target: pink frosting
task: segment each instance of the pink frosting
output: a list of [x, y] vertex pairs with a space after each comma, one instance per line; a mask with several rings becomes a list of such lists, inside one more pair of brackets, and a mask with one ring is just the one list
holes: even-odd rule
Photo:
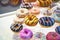
[[24, 39], [28, 39], [32, 38], [33, 34], [32, 31], [26, 28], [26, 29], [21, 30], [20, 33], [20, 38]]
[[49, 32], [46, 37], [47, 40], [60, 40], [60, 35], [55, 32]]

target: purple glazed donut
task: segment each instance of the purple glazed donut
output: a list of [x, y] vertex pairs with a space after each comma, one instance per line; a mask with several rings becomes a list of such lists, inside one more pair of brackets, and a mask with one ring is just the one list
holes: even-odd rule
[[28, 40], [26, 39], [31, 39], [33, 35], [32, 31], [26, 28], [20, 31], [20, 38], [23, 39]]
[[60, 35], [55, 32], [50, 32], [46, 35], [46, 39], [49, 40], [60, 40]]

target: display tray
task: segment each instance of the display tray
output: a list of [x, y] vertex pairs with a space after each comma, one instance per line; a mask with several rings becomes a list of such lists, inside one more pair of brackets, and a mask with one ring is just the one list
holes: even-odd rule
[[[12, 31], [11, 31], [10, 27], [13, 22], [13, 20], [16, 16], [16, 14], [8, 16], [1, 18], [0, 19], [0, 40], [21, 40], [19, 39], [18, 38], [18, 32], [17, 34]], [[48, 32], [55, 32], [55, 28], [60, 25], [58, 24], [60, 23], [56, 23], [55, 21], [55, 24], [49, 28], [43, 28], [39, 23], [35, 26], [32, 27], [28, 26], [24, 23], [23, 24], [24, 28], [30, 28], [28, 29], [32, 30], [33, 34], [35, 34], [37, 32], [41, 32], [45, 34], [46, 36]], [[48, 9], [46, 8], [40, 8], [40, 14], [38, 15], [37, 16], [38, 19], [45, 16], [42, 14]], [[10, 13], [16, 13], [14, 12], [7, 12]], [[54, 8], [53, 7], [53, 9], [54, 9]], [[50, 17], [51, 17], [51, 16], [50, 15]], [[33, 39], [32, 38], [32, 40], [33, 40]]]

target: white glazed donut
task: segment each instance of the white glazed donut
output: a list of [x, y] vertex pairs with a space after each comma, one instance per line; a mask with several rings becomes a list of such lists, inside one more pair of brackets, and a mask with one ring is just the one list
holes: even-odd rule
[[18, 17], [14, 18], [14, 23], [18, 23], [22, 24], [24, 22], [24, 18], [21, 18]]
[[17, 15], [16, 13], [17, 17], [22, 18], [24, 18], [28, 13], [28, 9], [22, 8], [21, 8], [17, 10]]

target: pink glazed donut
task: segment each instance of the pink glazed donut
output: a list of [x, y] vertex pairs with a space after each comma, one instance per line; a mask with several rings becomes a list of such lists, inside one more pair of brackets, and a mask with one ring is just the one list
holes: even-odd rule
[[47, 40], [60, 40], [60, 35], [55, 32], [49, 32], [46, 37]]
[[26, 28], [20, 31], [20, 38], [26, 40], [30, 40], [31, 39], [33, 35], [32, 31]]

